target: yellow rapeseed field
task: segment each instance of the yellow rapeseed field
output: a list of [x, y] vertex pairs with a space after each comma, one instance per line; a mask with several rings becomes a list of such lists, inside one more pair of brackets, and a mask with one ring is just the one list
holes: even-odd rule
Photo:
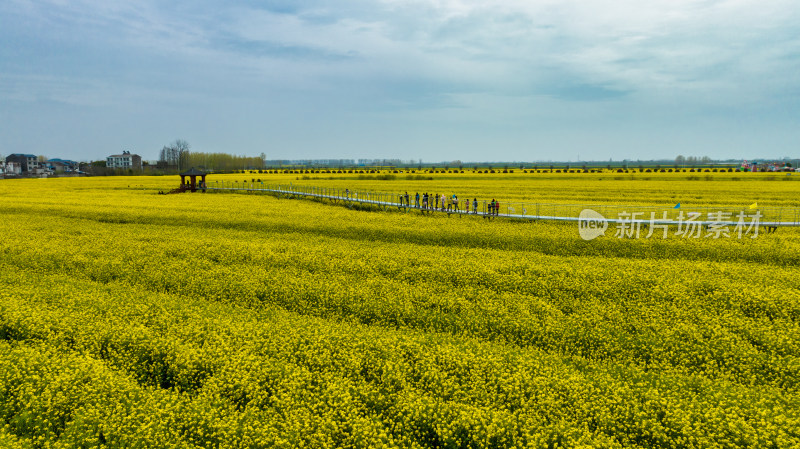
[[[797, 447], [800, 440], [800, 228], [785, 228], [753, 238], [614, 238], [613, 231], [591, 242], [580, 239], [576, 223], [531, 222], [350, 208], [337, 204], [242, 192], [159, 195], [177, 186], [177, 176], [0, 180], [0, 446], [7, 447], [581, 447]], [[209, 176], [208, 181], [285, 183], [390, 192], [427, 192], [512, 201], [595, 204], [746, 206], [800, 207], [800, 177], [744, 173], [474, 173], [407, 174], [245, 173]]]

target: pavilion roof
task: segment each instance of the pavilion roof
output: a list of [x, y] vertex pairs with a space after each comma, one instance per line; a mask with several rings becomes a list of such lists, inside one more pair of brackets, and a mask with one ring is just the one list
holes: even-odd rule
[[188, 170], [184, 172], [180, 173], [180, 176], [203, 176], [207, 175], [207, 173], [200, 170], [194, 167], [193, 167]]

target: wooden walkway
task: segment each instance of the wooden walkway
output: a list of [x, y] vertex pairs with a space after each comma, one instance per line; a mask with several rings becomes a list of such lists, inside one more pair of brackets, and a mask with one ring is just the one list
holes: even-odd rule
[[[401, 195], [397, 193], [366, 191], [308, 186], [280, 185], [269, 185], [258, 183], [226, 183], [221, 184], [215, 183], [206, 188], [211, 191], [249, 192], [306, 198], [323, 199], [339, 202], [368, 205], [383, 208], [397, 208], [401, 210], [474, 216], [486, 218], [503, 218], [534, 221], [538, 220], [570, 222], [604, 221], [610, 224], [621, 224], [641, 226], [686, 226], [690, 224], [704, 227], [749, 226], [754, 219], [761, 226], [773, 231], [778, 227], [791, 226], [800, 226], [800, 208], [759, 208], [752, 210], [748, 208], [715, 208], [711, 207], [695, 208], [688, 207], [679, 209], [638, 206], [580, 205], [530, 203], [501, 203], [500, 211], [493, 214], [488, 212], [488, 202], [480, 202], [477, 212], [472, 209], [472, 202], [468, 200], [470, 210], [453, 210], [416, 207], [414, 198], [409, 195], [410, 205], [400, 202]], [[708, 219], [709, 214], [718, 214], [716, 219]], [[465, 203], [461, 200], [459, 206]]]

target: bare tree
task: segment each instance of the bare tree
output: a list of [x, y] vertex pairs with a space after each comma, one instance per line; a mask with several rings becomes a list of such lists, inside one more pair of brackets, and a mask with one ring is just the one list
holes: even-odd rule
[[160, 150], [159, 159], [156, 165], [161, 168], [166, 168], [172, 165], [172, 159], [171, 155], [170, 148], [165, 146]]
[[159, 157], [159, 165], [163, 165], [177, 167], [179, 171], [185, 169], [189, 159], [190, 150], [190, 145], [184, 140], [178, 139], [169, 145], [162, 148]]
[[173, 143], [177, 153], [178, 166], [179, 170], [182, 170], [188, 168], [187, 165], [189, 154], [190, 145], [185, 140], [179, 139]]

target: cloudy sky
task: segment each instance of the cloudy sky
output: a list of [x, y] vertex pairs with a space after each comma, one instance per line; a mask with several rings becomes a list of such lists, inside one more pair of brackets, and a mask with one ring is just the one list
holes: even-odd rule
[[257, 155], [265, 152], [270, 159], [333, 158], [386, 158], [477, 161], [486, 160], [532, 161], [673, 158], [679, 154], [720, 158], [797, 157], [800, 150], [800, 4], [795, 0], [511, 0], [498, 2], [458, 0], [255, 1], [3, 0], [0, 4], [0, 154], [21, 152], [84, 160], [98, 159], [127, 149], [153, 160], [161, 147], [181, 137], [196, 151]]

